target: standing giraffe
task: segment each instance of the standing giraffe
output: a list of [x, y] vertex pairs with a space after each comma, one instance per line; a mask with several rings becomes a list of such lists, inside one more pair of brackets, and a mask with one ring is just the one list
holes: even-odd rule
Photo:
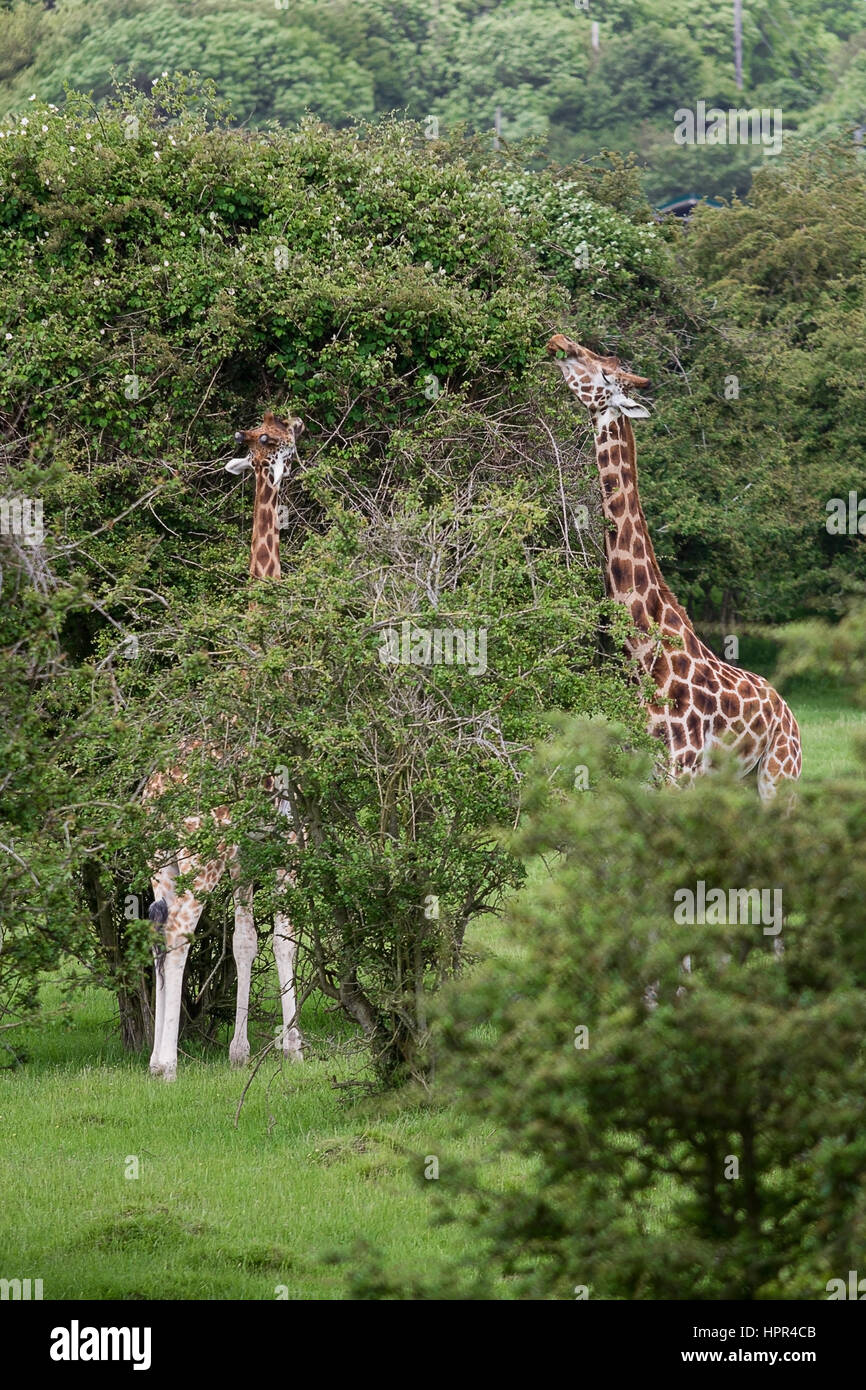
[[[164, 940], [154, 947], [156, 966], [156, 1001], [153, 1050], [150, 1061], [150, 1073], [173, 1081], [176, 1072], [183, 975], [191, 941], [207, 897], [228, 867], [234, 886], [235, 921], [232, 950], [238, 971], [235, 1029], [229, 1051], [232, 1064], [245, 1065], [250, 1053], [247, 1028], [252, 964], [257, 954], [257, 937], [252, 910], [253, 886], [241, 882], [237, 846], [221, 839], [216, 858], [204, 863], [181, 843], [172, 853], [162, 855], [151, 880], [155, 899], [148, 916]], [[280, 579], [279, 532], [276, 509], [280, 483], [289, 462], [295, 455], [303, 424], [297, 417], [283, 422], [267, 411], [260, 426], [234, 434], [235, 443], [248, 446], [248, 453], [227, 463], [226, 471], [235, 475], [251, 469], [255, 476], [255, 497], [249, 573], [253, 579]], [[302, 1039], [296, 1023], [295, 962], [297, 946], [287, 914], [277, 911], [274, 923], [274, 947], [282, 1004], [281, 1048], [285, 1057], [302, 1061]], [[142, 797], [147, 802], [159, 797], [171, 781], [185, 783], [189, 775], [179, 766], [150, 777]], [[288, 806], [274, 791], [274, 778], [266, 777], [263, 783], [276, 814], [287, 814]], [[229, 830], [232, 816], [226, 805], [211, 809], [210, 815], [217, 826]], [[204, 821], [203, 815], [192, 815], [182, 821], [186, 836], [198, 830]], [[180, 874], [194, 874], [191, 887], [178, 894], [175, 885]], [[186, 740], [180, 749], [184, 755], [204, 746], [204, 740]], [[291, 878], [287, 869], [277, 870], [277, 887], [283, 892]], [[219, 759], [220, 750], [208, 745], [206, 751]], [[297, 842], [296, 832], [288, 831], [289, 842]]]
[[658, 566], [638, 494], [635, 443], [630, 418], [646, 418], [650, 412], [627, 395], [628, 387], [646, 387], [648, 380], [625, 371], [616, 357], [601, 357], [558, 333], [547, 344], [548, 353], [555, 355], [566, 382], [589, 411], [593, 423], [604, 514], [609, 524], [605, 539], [605, 574], [608, 595], [628, 607], [636, 632], [627, 642], [627, 652], [655, 686], [656, 695], [648, 705], [649, 731], [665, 743], [671, 759], [672, 777], [688, 779], [706, 769], [713, 744], [723, 744], [734, 749], [742, 776], [757, 767], [758, 790], [765, 801], [775, 796], [779, 781], [798, 779], [802, 763], [798, 725], [789, 707], [763, 678], [733, 667], [717, 658], [695, 634], [691, 621], [667, 585]]

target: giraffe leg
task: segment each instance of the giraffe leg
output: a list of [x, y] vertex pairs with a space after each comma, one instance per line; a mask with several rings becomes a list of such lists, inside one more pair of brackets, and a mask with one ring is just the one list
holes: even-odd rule
[[155, 945], [153, 951], [155, 970], [155, 999], [153, 1044], [149, 1064], [149, 1068], [151, 1075], [157, 1076], [162, 1074], [162, 1069], [159, 1059], [165, 1015], [164, 1003], [165, 999], [165, 984], [164, 969], [165, 951]]
[[230, 865], [230, 872], [234, 881], [235, 925], [233, 937], [233, 951], [237, 972], [236, 1016], [234, 1034], [228, 1050], [232, 1066], [243, 1066], [249, 1061], [250, 1047], [248, 1036], [248, 1023], [252, 965], [257, 955], [258, 945], [252, 910], [253, 889], [251, 884], [242, 885], [239, 880], [240, 870], [235, 858]]
[[[275, 913], [273, 945], [279, 980], [282, 1014], [281, 1049], [284, 1056], [294, 1061], [303, 1061], [303, 1044], [297, 1018], [297, 1004], [295, 982], [295, 966], [297, 951], [297, 939], [293, 932], [290, 920], [286, 912]], [[287, 870], [281, 868], [277, 873], [278, 890], [285, 891], [286, 884], [291, 881], [291, 876]]]
[[[151, 1067], [152, 1074], [160, 1075], [167, 1081], [172, 1081], [176, 1078], [177, 1062], [177, 1046], [180, 1018], [183, 975], [190, 945], [189, 937], [177, 932], [175, 943], [167, 948], [163, 963], [164, 986], [163, 1023], [156, 1065]], [[195, 904], [198, 910], [196, 916], [200, 915], [203, 904]]]
[[177, 897], [175, 885], [178, 872], [177, 863], [166, 861], [151, 880], [155, 900], [148, 911], [154, 936], [153, 952], [155, 967], [155, 999], [153, 1044], [150, 1060], [150, 1070], [153, 1075], [161, 1074], [159, 1055], [164, 1022], [165, 984], [164, 969], [165, 951], [164, 930], [171, 908]]
[[[162, 964], [163, 980], [163, 999], [162, 1024], [158, 1048], [151, 1070], [168, 1081], [175, 1080], [177, 1065], [177, 1048], [181, 1009], [183, 976], [190, 945], [204, 906], [205, 895], [217, 884], [224, 868], [224, 859], [209, 862], [196, 874], [192, 888], [176, 897], [170, 909], [165, 929], [165, 953]], [[197, 857], [180, 850], [177, 861], [179, 872], [185, 874], [193, 871], [199, 863]]]

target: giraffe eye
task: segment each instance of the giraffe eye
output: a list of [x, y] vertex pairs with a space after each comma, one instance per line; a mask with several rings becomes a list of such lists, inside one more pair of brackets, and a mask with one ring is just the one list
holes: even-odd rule
[[263, 434], [259, 436], [259, 443], [262, 445], [267, 445], [270, 441], [268, 434]]

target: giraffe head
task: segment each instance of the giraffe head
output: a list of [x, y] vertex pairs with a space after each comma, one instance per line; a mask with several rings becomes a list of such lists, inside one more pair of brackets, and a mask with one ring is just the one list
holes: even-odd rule
[[548, 343], [547, 351], [555, 358], [568, 386], [588, 409], [597, 423], [611, 420], [623, 415], [633, 418], [647, 418], [649, 410], [627, 395], [627, 387], [647, 387], [649, 380], [626, 371], [615, 356], [600, 356], [560, 334], [555, 334]]
[[247, 447], [248, 451], [245, 455], [234, 458], [224, 466], [230, 474], [239, 474], [250, 469], [254, 471], [257, 483], [261, 480], [267, 480], [274, 488], [278, 488], [290, 461], [297, 456], [297, 441], [304, 428], [302, 421], [294, 416], [287, 420], [279, 419], [270, 411], [265, 411], [261, 424], [245, 431], [237, 431], [234, 436], [235, 443]]

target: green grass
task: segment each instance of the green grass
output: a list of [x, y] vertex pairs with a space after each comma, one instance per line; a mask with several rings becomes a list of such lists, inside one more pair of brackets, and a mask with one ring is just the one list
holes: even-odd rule
[[799, 685], [784, 693], [800, 724], [803, 749], [803, 781], [810, 781], [851, 777], [862, 778], [866, 773], [866, 769], [856, 756], [855, 743], [866, 736], [866, 710], [855, 710], [840, 702], [839, 697], [831, 692], [823, 692], [805, 685]]
[[[784, 687], [781, 692], [794, 713], [800, 727], [803, 752], [802, 780], [811, 782], [830, 779], [866, 776], [866, 768], [856, 754], [855, 741], [866, 737], [866, 710], [853, 708], [844, 691], [798, 678]], [[769, 638], [743, 637], [740, 650], [740, 665], [773, 681], [779, 650], [778, 643]], [[702, 634], [714, 651], [722, 653], [720, 634], [713, 630]]]
[[[487, 1164], [489, 1181], [504, 1186], [521, 1182], [521, 1162], [502, 1155], [497, 1133], [465, 1120], [458, 1108], [413, 1095], [359, 1100], [339, 1083], [357, 1074], [357, 1062], [333, 1045], [333, 1020], [309, 1007], [303, 1021], [314, 1057], [300, 1067], [265, 1065], [251, 1089], [236, 1129], [232, 1122], [245, 1077], [229, 1070], [226, 1050], [183, 1059], [173, 1086], [149, 1078], [145, 1058], [124, 1056], [116, 1034], [113, 999], [100, 990], [78, 994], [68, 1016], [49, 1016], [23, 1038], [29, 1061], [0, 1075], [0, 1277], [42, 1278], [45, 1298], [272, 1299], [283, 1285], [291, 1298], [339, 1298], [345, 1295], [347, 1272], [359, 1263], [359, 1241], [379, 1250], [386, 1266], [430, 1272], [440, 1262], [473, 1264], [471, 1237], [460, 1224], [435, 1224], [435, 1195], [446, 1190], [456, 1163], [471, 1157]], [[866, 713], [849, 710], [832, 696], [804, 689], [788, 694], [803, 731], [806, 779], [855, 775], [854, 737], [866, 731]], [[497, 924], [489, 920], [475, 927], [473, 944], [505, 950]], [[58, 1008], [59, 985], [48, 981], [43, 992], [47, 1016]], [[439, 1158], [440, 1182], [421, 1179], [427, 1154]]]
[[[465, 1126], [451, 1108], [416, 1099], [350, 1101], [336, 1083], [357, 1073], [357, 1063], [337, 1055], [296, 1066], [265, 1065], [250, 1091], [236, 1130], [232, 1122], [246, 1075], [230, 1071], [225, 1051], [202, 1060], [184, 1059], [174, 1085], [150, 1079], [145, 1058], [123, 1056], [113, 1035], [113, 1000], [92, 989], [78, 998], [67, 1022], [52, 1020], [30, 1036], [31, 1057], [27, 1065], [0, 1075], [0, 1198], [5, 1214], [0, 1242], [0, 1275], [43, 1279], [45, 1298], [274, 1299], [279, 1285], [293, 1298], [341, 1298], [360, 1241], [379, 1249], [388, 1265], [428, 1268], [434, 1260], [472, 1258], [466, 1234], [456, 1226], [433, 1225], [434, 1188], [445, 1187], [455, 1157], [489, 1163], [493, 1182], [519, 1181], [516, 1162], [502, 1159], [494, 1134]], [[439, 1158], [440, 1183], [422, 1180], [427, 1155]], [[47, 1004], [55, 1003], [56, 985], [46, 986]], [[304, 1021], [314, 1048], [316, 1032]]]

